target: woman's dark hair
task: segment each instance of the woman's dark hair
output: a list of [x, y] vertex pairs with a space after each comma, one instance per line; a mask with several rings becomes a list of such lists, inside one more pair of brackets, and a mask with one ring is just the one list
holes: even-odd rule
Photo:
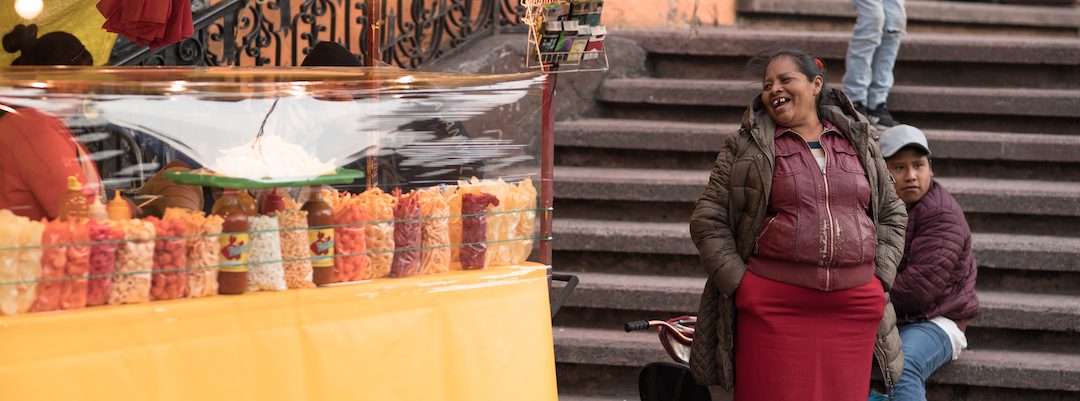
[[814, 78], [820, 76], [823, 82], [822, 88], [816, 99], [816, 103], [819, 105], [818, 110], [819, 118], [821, 118], [821, 110], [820, 106], [825, 98], [827, 90], [827, 84], [825, 80], [826, 67], [823, 61], [803, 51], [796, 49], [785, 48], [758, 54], [749, 61], [747, 65], [747, 71], [757, 79], [763, 77], [768, 66], [775, 59], [781, 57], [788, 57], [794, 60], [799, 70], [808, 80], [812, 82]]
[[93, 65], [92, 56], [78, 38], [68, 33], [59, 31], [46, 34], [39, 38], [37, 36], [38, 29], [35, 24], [27, 25], [19, 24], [10, 32], [3, 36], [2, 43], [4, 50], [10, 53], [22, 52], [11, 64], [16, 66], [83, 65]]

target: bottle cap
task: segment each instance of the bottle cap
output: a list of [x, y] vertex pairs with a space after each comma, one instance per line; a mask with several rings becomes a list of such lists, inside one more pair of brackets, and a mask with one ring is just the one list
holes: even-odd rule
[[81, 191], [82, 187], [82, 183], [78, 179], [76, 176], [67, 176], [67, 189], [70, 191]]
[[278, 193], [278, 189], [275, 188], [267, 195], [263, 202], [263, 214], [268, 215], [275, 212], [280, 211], [285, 209], [285, 205], [283, 197]]
[[99, 221], [105, 221], [108, 217], [107, 210], [104, 204], [98, 201], [96, 201], [91, 203], [88, 207], [88, 215], [92, 220]]

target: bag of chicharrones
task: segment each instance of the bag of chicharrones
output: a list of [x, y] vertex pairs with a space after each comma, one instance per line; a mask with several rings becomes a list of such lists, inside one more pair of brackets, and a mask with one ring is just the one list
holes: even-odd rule
[[434, 187], [416, 192], [420, 202], [420, 210], [422, 222], [421, 248], [421, 260], [420, 275], [446, 272], [450, 269], [452, 252], [449, 225], [450, 213], [450, 206], [448, 198], [439, 187]]
[[62, 293], [65, 270], [67, 263], [68, 248], [73, 242], [71, 236], [71, 223], [58, 221], [46, 222], [41, 241], [42, 245], [41, 270], [36, 290], [36, 297], [30, 311], [37, 312], [53, 311], [61, 309]]
[[278, 222], [276, 218], [268, 216], [249, 217], [249, 227], [251, 231], [251, 244], [249, 251], [248, 292], [261, 291], [282, 291], [288, 289], [285, 279], [284, 268], [282, 262], [281, 242]]
[[178, 219], [186, 224], [186, 230], [189, 234], [186, 244], [186, 257], [188, 266], [186, 270], [186, 290], [184, 297], [198, 298], [216, 295], [218, 290], [217, 279], [218, 268], [220, 261], [219, 236], [222, 232], [223, 220], [220, 216], [213, 215], [207, 216], [202, 212], [178, 208], [168, 208], [163, 215], [165, 220]]
[[311, 260], [312, 254], [310, 248], [308, 233], [307, 212], [302, 210], [286, 209], [274, 213], [281, 231], [280, 238], [285, 280], [287, 287], [291, 289], [315, 287], [313, 280], [313, 270]]
[[394, 219], [394, 239], [395, 247], [390, 276], [395, 278], [416, 276], [420, 273], [421, 261], [422, 228], [421, 213], [421, 207], [415, 191], [404, 195], [399, 188], [394, 190], [393, 194], [396, 200]]
[[41, 240], [45, 224], [16, 215], [8, 210], [0, 210], [0, 315], [11, 315], [28, 312], [36, 299], [36, 288], [41, 269]]
[[486, 193], [465, 193], [461, 195], [462, 201], [462, 244], [460, 252], [460, 265], [462, 270], [475, 270], [487, 268], [487, 257], [489, 240], [487, 235], [488, 231], [487, 218], [493, 209], [498, 206], [499, 202], [495, 195]]
[[90, 267], [91, 248], [90, 243], [88, 219], [80, 219], [69, 224], [69, 238], [71, 244], [66, 247], [66, 261], [61, 288], [61, 309], [79, 309], [87, 306], [88, 284], [88, 275]]
[[536, 226], [537, 189], [532, 185], [532, 180], [527, 178], [515, 184], [511, 184], [506, 198], [500, 200], [500, 205], [509, 204], [505, 209], [515, 211], [510, 214], [511, 218], [517, 220], [510, 238], [511, 253], [508, 262], [513, 265], [524, 263], [532, 252]]
[[394, 213], [396, 202], [394, 197], [378, 188], [374, 188], [357, 195], [364, 206], [369, 223], [366, 227], [365, 233], [366, 247], [369, 254], [368, 279], [381, 278], [389, 275], [392, 267], [395, 247], [394, 238]]
[[88, 226], [89, 236], [91, 243], [89, 270], [89, 277], [87, 287], [87, 306], [96, 306], [105, 305], [108, 300], [108, 295], [111, 289], [113, 276], [116, 263], [116, 254], [124, 234], [110, 221], [90, 221]]
[[457, 186], [448, 186], [443, 189], [443, 195], [446, 200], [449, 211], [449, 218], [447, 219], [448, 231], [448, 235], [450, 243], [450, 256], [451, 260], [450, 265], [450, 270], [461, 270], [460, 255], [462, 240], [462, 222], [461, 218], [462, 212], [461, 192]]
[[348, 282], [364, 280], [370, 277], [369, 268], [370, 262], [366, 247], [367, 221], [367, 215], [362, 200], [358, 197], [341, 191], [333, 206], [333, 260], [334, 282]]
[[127, 304], [149, 302], [151, 297], [152, 274], [156, 231], [152, 222], [135, 219], [115, 221], [116, 227], [123, 232], [124, 241], [117, 250], [116, 263], [113, 282], [109, 295], [108, 304]]
[[187, 292], [187, 269], [188, 265], [187, 256], [187, 239], [190, 235], [189, 228], [183, 220], [175, 218], [162, 220], [155, 217], [150, 217], [146, 220], [154, 224], [156, 236], [151, 291], [151, 300], [169, 300], [182, 298]]
[[519, 218], [518, 211], [528, 207], [527, 203], [511, 197], [517, 188], [501, 179], [493, 180], [480, 180], [473, 176], [472, 180], [459, 182], [459, 188], [462, 193], [485, 193], [493, 195], [499, 201], [497, 205], [490, 208], [490, 214], [486, 215], [487, 237], [486, 266], [502, 266], [514, 264], [518, 247], [515, 242], [511, 242], [518, 230]]

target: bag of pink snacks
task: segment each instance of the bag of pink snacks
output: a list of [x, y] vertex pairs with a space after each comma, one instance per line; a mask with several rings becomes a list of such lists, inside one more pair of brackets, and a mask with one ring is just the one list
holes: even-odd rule
[[89, 267], [89, 276], [87, 290], [87, 306], [97, 306], [106, 304], [111, 286], [116, 259], [116, 253], [119, 243], [123, 238], [123, 233], [106, 222], [91, 221], [88, 226], [89, 236], [91, 243]]
[[491, 206], [499, 206], [499, 201], [496, 196], [486, 193], [467, 193], [462, 195], [462, 239], [463, 245], [460, 251], [460, 262], [463, 270], [471, 270], [484, 269], [486, 265], [487, 241], [487, 214]]
[[180, 219], [161, 220], [151, 217], [146, 220], [154, 224], [156, 234], [153, 261], [153, 270], [150, 293], [153, 300], [166, 300], [182, 298], [187, 290], [186, 224]]
[[41, 265], [42, 269], [38, 279], [36, 290], [36, 297], [31, 310], [33, 312], [59, 310], [60, 282], [66, 262], [66, 249], [60, 245], [67, 243], [68, 232], [67, 225], [58, 221], [46, 222], [42, 237], [41, 244], [42, 248]]
[[394, 211], [394, 238], [395, 250], [392, 263], [390, 277], [407, 277], [416, 275], [420, 272], [421, 240], [421, 232], [422, 224], [420, 219], [421, 213], [419, 198], [414, 191], [402, 196], [401, 189], [395, 189], [393, 194], [396, 199]]
[[82, 221], [69, 223], [69, 236], [70, 244], [66, 248], [66, 263], [61, 284], [61, 309], [75, 309], [87, 307], [88, 277], [91, 250], [87, 219]]

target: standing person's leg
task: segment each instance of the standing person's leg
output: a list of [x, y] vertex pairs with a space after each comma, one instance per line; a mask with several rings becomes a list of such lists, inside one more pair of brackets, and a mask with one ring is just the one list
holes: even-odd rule
[[843, 79], [843, 90], [853, 102], [860, 103], [867, 105], [868, 93], [873, 77], [872, 65], [876, 50], [882, 41], [882, 34], [885, 23], [885, 14], [883, 0], [852, 0], [857, 16], [852, 37], [849, 43], [846, 61], [846, 69]]
[[899, 332], [903, 346], [904, 358], [904, 368], [903, 373], [895, 388], [895, 394], [891, 401], [926, 401], [925, 381], [936, 370], [951, 360], [953, 351], [951, 342], [946, 332], [932, 322], [921, 322], [900, 327]]
[[883, 32], [880, 38], [880, 44], [876, 49], [872, 62], [872, 80], [869, 85], [866, 106], [870, 109], [874, 109], [886, 103], [888, 94], [894, 82], [893, 70], [900, 46], [902, 38], [906, 33], [906, 21], [905, 0], [883, 0], [884, 20]]

